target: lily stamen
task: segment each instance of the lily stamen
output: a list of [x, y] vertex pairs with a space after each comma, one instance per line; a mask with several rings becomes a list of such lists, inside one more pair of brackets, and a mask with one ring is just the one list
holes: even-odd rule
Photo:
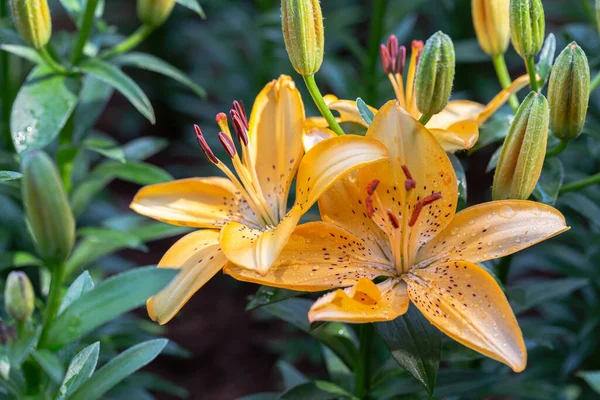
[[200, 147], [207, 158], [211, 163], [215, 164], [219, 164], [219, 160], [214, 154], [210, 148], [203, 135], [199, 126], [198, 125], [194, 125], [197, 140]]
[[398, 229], [400, 226], [398, 218], [397, 218], [391, 210], [388, 210], [387, 213], [389, 219], [394, 229]]
[[249, 123], [247, 118], [247, 114], [246, 114], [244, 105], [242, 101], [236, 101], [233, 101], [232, 108], [239, 116], [244, 124], [246, 131], [249, 130]]
[[373, 179], [367, 186], [367, 192], [369, 196], [372, 196], [377, 188], [380, 182], [378, 179]]
[[223, 132], [219, 132], [218, 137], [221, 144], [230, 157], [233, 158], [237, 155], [237, 151], [235, 145], [232, 140], [230, 136], [227, 135]]

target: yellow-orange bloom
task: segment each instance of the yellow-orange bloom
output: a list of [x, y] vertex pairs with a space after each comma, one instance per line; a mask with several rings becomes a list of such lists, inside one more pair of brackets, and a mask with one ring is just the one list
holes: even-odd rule
[[[305, 117], [301, 96], [290, 76], [282, 76], [268, 84], [256, 98], [249, 123], [242, 105], [236, 102], [230, 114], [241, 146], [241, 156], [237, 151], [225, 115], [221, 114], [216, 118], [221, 130], [218, 137], [231, 158], [235, 173], [214, 155], [198, 129], [199, 140], [209, 160], [222, 170], [227, 177], [192, 178], [143, 187], [135, 197], [130, 208], [141, 214], [172, 224], [204, 229], [185, 236], [170, 249], [159, 263], [159, 267], [182, 268], [181, 272], [170, 285], [159, 294], [149, 300], [147, 306], [151, 318], [162, 324], [168, 322], [199, 288], [224, 267], [228, 260], [260, 275], [266, 273], [287, 242], [302, 216], [330, 186], [356, 168], [387, 159], [387, 152], [384, 146], [376, 140], [350, 135], [324, 140], [304, 155], [302, 140]], [[296, 176], [296, 202], [288, 212], [287, 201], [291, 183]]]
[[491, 56], [503, 54], [507, 49], [510, 39], [510, 0], [472, 0], [472, 17], [476, 35], [479, 43], [484, 52]]
[[[315, 302], [308, 315], [311, 321], [371, 322], [392, 320], [405, 313], [411, 301], [432, 324], [457, 341], [485, 355], [509, 365], [515, 371], [522, 371], [526, 364], [526, 350], [520, 328], [504, 294], [494, 279], [477, 263], [511, 254], [567, 230], [563, 216], [552, 207], [528, 201], [500, 201], [481, 204], [456, 213], [458, 194], [456, 176], [448, 157], [431, 133], [407, 114], [396, 101], [389, 101], [375, 116], [365, 136], [382, 141], [389, 151], [389, 161], [364, 167], [338, 183], [320, 198], [319, 207], [323, 221], [306, 224], [296, 230], [273, 268], [264, 276], [231, 265], [224, 270], [238, 279], [296, 290], [313, 291], [342, 288], [325, 295]], [[371, 281], [382, 276], [389, 278], [378, 284]]]

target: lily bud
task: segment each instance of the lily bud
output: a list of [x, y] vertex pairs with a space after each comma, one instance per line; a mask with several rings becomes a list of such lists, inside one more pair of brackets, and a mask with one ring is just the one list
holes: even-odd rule
[[449, 101], [455, 73], [455, 55], [453, 43], [449, 36], [439, 31], [428, 39], [421, 54], [418, 66], [416, 78], [416, 101], [418, 110], [425, 115], [433, 115], [438, 113], [443, 110]]
[[524, 59], [535, 56], [540, 50], [543, 44], [545, 31], [545, 19], [544, 12], [541, 0], [510, 0], [510, 29], [513, 45], [517, 53]]
[[509, 18], [510, 0], [472, 0], [472, 14], [473, 22], [477, 38], [480, 45], [484, 52], [491, 56], [495, 56], [504, 53], [508, 46], [510, 38], [510, 25]]
[[56, 167], [51, 159], [42, 151], [33, 151], [24, 156], [22, 164], [22, 197], [31, 232], [35, 240], [39, 256], [49, 263], [59, 263], [65, 261], [71, 252], [74, 243], [75, 233], [75, 223], [63, 185]]
[[32, 314], [34, 310], [34, 293], [32, 285], [29, 279], [25, 273], [18, 271], [13, 271], [7, 277], [4, 295], [5, 302], [5, 306], [7, 314], [19, 321], [26, 321]]
[[515, 199], [527, 199], [533, 191], [541, 174], [546, 152], [549, 120], [549, 109], [547, 99], [542, 95], [532, 91], [519, 107], [504, 143], [494, 177], [492, 196], [494, 200]]
[[573, 41], [560, 54], [557, 58], [550, 77], [548, 89], [548, 97], [550, 109], [550, 128], [555, 136], [563, 140], [573, 140], [580, 135], [585, 123], [590, 92], [590, 72], [587, 58], [583, 50]]
[[300, 75], [305, 76], [313, 75], [319, 70], [323, 60], [324, 46], [324, 33], [322, 13], [319, 0], [282, 0], [282, 28], [286, 49], [293, 67]]
[[145, 24], [153, 27], [157, 27], [163, 24], [167, 19], [171, 13], [176, 1], [177, 0], [138, 0], [137, 7], [138, 18]]
[[38, 49], [46, 45], [50, 40], [52, 29], [51, 19], [47, 0], [10, 0], [10, 7], [14, 22], [18, 32], [24, 39], [34, 47]]

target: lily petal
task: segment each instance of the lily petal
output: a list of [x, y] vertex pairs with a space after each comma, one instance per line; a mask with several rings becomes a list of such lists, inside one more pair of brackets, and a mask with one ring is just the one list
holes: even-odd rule
[[406, 284], [398, 279], [389, 279], [377, 285], [366, 278], [362, 278], [356, 285], [346, 289], [338, 289], [319, 298], [312, 306], [308, 314], [310, 322], [319, 321], [336, 321], [352, 323], [377, 322], [393, 320], [407, 311], [409, 303], [407, 293]]
[[430, 129], [430, 131], [444, 150], [444, 151], [453, 153], [457, 151], [471, 149], [477, 141], [479, 137], [479, 126], [474, 121], [458, 121], [445, 129]]
[[297, 89], [293, 80], [288, 76], [283, 75], [278, 79], [267, 84], [257, 97], [252, 110], [249, 124], [250, 128], [248, 132], [251, 158], [255, 167], [261, 189], [272, 211], [272, 215], [279, 218], [285, 214], [289, 189], [303, 154], [302, 135], [305, 117], [304, 108], [300, 93]]
[[393, 267], [386, 259], [371, 251], [362, 240], [343, 229], [331, 224], [320, 222], [311, 222], [297, 227], [277, 260], [263, 276], [255, 271], [242, 268], [230, 263], [223, 271], [238, 280], [299, 291], [321, 291], [330, 289], [334, 287], [345, 287], [353, 285], [362, 278], [374, 279], [380, 276], [393, 276], [395, 271]]
[[323, 193], [344, 176], [356, 169], [369, 164], [386, 160], [387, 152], [381, 143], [375, 140], [353, 135], [348, 135], [324, 140], [315, 145], [303, 158], [298, 173], [296, 181], [296, 203], [275, 229], [267, 230], [252, 229], [239, 223], [232, 222], [223, 227], [221, 231], [221, 244], [223, 249], [230, 261], [243, 267], [264, 274], [278, 257], [303, 214], [314, 204]]
[[[339, 112], [339, 117], [336, 117], [336, 121], [340, 123], [349, 122], [356, 123], [364, 127], [368, 127], [367, 123], [362, 118], [358, 109], [356, 101], [346, 100], [339, 100], [335, 95], [329, 94], [324, 97], [325, 102], [330, 110]], [[305, 128], [308, 130], [315, 128], [327, 128], [329, 125], [325, 118], [321, 117], [311, 117], [306, 119]], [[374, 115], [377, 113], [377, 109], [368, 105], [368, 107]]]
[[427, 262], [432, 259], [464, 260], [476, 263], [509, 255], [554, 236], [569, 229], [562, 214], [553, 207], [536, 202], [519, 200], [505, 200], [485, 203], [468, 208], [458, 213], [447, 228], [435, 238], [420, 249], [417, 255], [416, 262]]
[[405, 112], [396, 101], [390, 101], [376, 114], [365, 137], [380, 140], [389, 151], [389, 162], [371, 165], [359, 170], [359, 181], [362, 186], [374, 179], [381, 180], [375, 194], [381, 199], [382, 207], [375, 213], [378, 219], [385, 220], [389, 217], [385, 214], [389, 209], [400, 221], [403, 208], [402, 202], [406, 194], [404, 185], [406, 178], [402, 169], [403, 164], [407, 166], [416, 182], [416, 187], [410, 191], [407, 202], [410, 213], [419, 200], [435, 193], [440, 193], [442, 198], [430, 204], [422, 212], [419, 221], [413, 228], [411, 235], [416, 235], [414, 241], [414, 252], [449, 224], [454, 215], [458, 197], [457, 179], [449, 158], [430, 132]]
[[529, 75], [525, 74], [514, 80], [510, 86], [504, 89], [495, 96], [485, 107], [479, 114], [476, 119], [477, 124], [480, 126], [501, 107], [507, 102], [511, 95], [516, 93], [525, 87], [529, 85], [530, 80]]
[[445, 108], [440, 113], [436, 114], [430, 119], [426, 125], [427, 129], [447, 129], [452, 125], [458, 122], [465, 121], [475, 121], [480, 113], [486, 109], [484, 105], [473, 101], [465, 100], [454, 100], [449, 102]]
[[219, 234], [217, 230], [200, 230], [191, 233], [178, 240], [166, 253], [158, 264], [158, 268], [177, 268], [181, 270], [171, 283], [158, 294], [147, 301], [147, 308], [150, 318], [162, 325], [170, 321], [192, 296], [196, 292], [219, 271], [223, 268], [227, 261], [226, 257], [219, 248], [218, 238]]
[[139, 190], [129, 207], [138, 213], [174, 225], [202, 228], [218, 228], [230, 221], [243, 221], [249, 224], [258, 224], [256, 217], [233, 183], [229, 179], [218, 177], [210, 177], [208, 178], [193, 178], [146, 186]]
[[463, 261], [434, 264], [427, 268], [411, 270], [404, 278], [408, 285], [408, 294], [411, 300], [434, 326], [455, 340], [470, 348], [509, 366], [516, 372], [520, 372], [525, 368], [527, 356], [522, 334], [516, 319], [504, 294], [494, 279], [480, 267], [475, 264]]
[[318, 143], [326, 139], [333, 138], [337, 136], [332, 130], [325, 128], [312, 128], [303, 134], [303, 144], [305, 152], [307, 152]]

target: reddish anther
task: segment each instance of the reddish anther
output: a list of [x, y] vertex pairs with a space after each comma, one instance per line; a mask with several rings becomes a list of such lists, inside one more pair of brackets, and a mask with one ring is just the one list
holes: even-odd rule
[[373, 179], [367, 186], [367, 192], [369, 196], [373, 195], [373, 194], [377, 188], [380, 182], [378, 179]]
[[390, 74], [390, 57], [389, 52], [386, 46], [382, 44], [380, 46], [380, 61], [383, 69], [386, 74]]
[[441, 193], [436, 193], [426, 197], [422, 200], [423, 204], [423, 205], [427, 205], [443, 197]]
[[403, 75], [406, 61], [406, 57], [407, 51], [405, 46], [400, 46], [398, 55], [397, 70], [396, 74], [397, 73], [401, 75]]
[[236, 157], [237, 151], [233, 142], [231, 138], [223, 132], [219, 132], [218, 137], [221, 144], [227, 153], [231, 158], [232, 158]]
[[399, 46], [397, 36], [393, 34], [389, 38], [387, 44], [387, 48], [390, 59], [390, 70], [397, 74], [397, 66], [398, 68], [397, 62], [399, 51]]
[[410, 219], [407, 225], [411, 227], [415, 225], [423, 207], [423, 205], [422, 201], [420, 201], [416, 203], [416, 204]]
[[406, 165], [402, 165], [401, 167], [404, 173], [406, 178], [405, 183], [405, 190], [408, 191], [415, 188], [416, 186], [416, 182], [413, 178], [411, 173]]
[[244, 146], [248, 146], [248, 138], [246, 125], [245, 125], [241, 116], [236, 110], [232, 109], [230, 112], [230, 115], [233, 125], [235, 131], [238, 139]]
[[398, 218], [395, 216], [391, 210], [388, 210], [387, 213], [389, 219], [394, 229], [398, 229], [400, 226]]
[[246, 114], [244, 105], [242, 101], [237, 101], [237, 100], [233, 102], [232, 107], [238, 114], [240, 117], [242, 122], [243, 122], [246, 129], [247, 131], [249, 128], [249, 123], [247, 118], [247, 114]]
[[365, 200], [365, 205], [368, 217], [372, 217], [374, 213], [373, 201], [373, 198], [370, 196], [368, 196]]
[[197, 141], [203, 152], [209, 161], [214, 164], [218, 164], [219, 162], [218, 158], [216, 157], [210, 148], [203, 135], [199, 126], [198, 125], [194, 125], [194, 127], [196, 134]]

